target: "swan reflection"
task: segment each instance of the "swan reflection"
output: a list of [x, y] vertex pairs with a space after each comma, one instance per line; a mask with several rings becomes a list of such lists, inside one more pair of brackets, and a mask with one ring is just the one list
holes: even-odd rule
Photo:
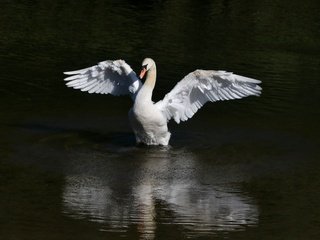
[[[139, 150], [133, 154], [135, 158], [130, 160], [133, 164], [126, 163], [126, 167], [121, 167], [124, 163], [116, 158], [100, 160], [101, 167], [97, 167], [95, 162], [87, 161], [85, 168], [80, 168], [67, 176], [63, 196], [63, 201], [65, 214], [77, 218], [82, 218], [101, 223], [101, 230], [125, 232], [132, 225], [136, 225], [139, 233], [149, 239], [154, 237], [157, 224], [177, 224], [190, 234], [209, 233], [220, 230], [227, 231], [241, 230], [248, 226], [258, 224], [258, 210], [251, 198], [234, 189], [227, 189], [223, 187], [231, 180], [224, 173], [224, 183], [210, 179], [210, 182], [203, 183], [204, 173], [210, 171], [215, 174], [214, 170], [203, 164], [197, 164], [197, 160], [192, 153], [181, 150], [168, 150], [148, 149], [146, 150]], [[80, 164], [84, 162], [79, 160]]]

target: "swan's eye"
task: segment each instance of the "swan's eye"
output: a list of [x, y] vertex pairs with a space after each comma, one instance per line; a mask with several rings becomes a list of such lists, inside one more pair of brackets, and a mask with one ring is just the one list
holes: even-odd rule
[[146, 64], [142, 66], [142, 68], [147, 69], [148, 64]]

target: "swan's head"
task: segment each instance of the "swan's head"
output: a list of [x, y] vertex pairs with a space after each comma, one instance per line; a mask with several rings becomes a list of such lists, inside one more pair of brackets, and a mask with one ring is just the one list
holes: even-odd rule
[[145, 58], [142, 63], [142, 69], [139, 76], [141, 80], [143, 78], [147, 71], [148, 71], [152, 68], [155, 67], [155, 63], [153, 59], [149, 58]]

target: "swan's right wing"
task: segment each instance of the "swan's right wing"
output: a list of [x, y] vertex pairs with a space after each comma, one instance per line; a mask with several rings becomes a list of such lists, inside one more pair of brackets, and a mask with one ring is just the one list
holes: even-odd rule
[[122, 60], [118, 60], [112, 61], [109, 60], [98, 63], [97, 65], [87, 68], [79, 70], [64, 72], [65, 75], [72, 75], [63, 80], [67, 81], [66, 85], [75, 89], [79, 89], [82, 91], [86, 91], [90, 93], [111, 94], [116, 96], [120, 95], [124, 95], [128, 94], [134, 99], [139, 89], [141, 88], [142, 84], [140, 80], [130, 66]]
[[222, 100], [237, 99], [252, 95], [260, 96], [262, 88], [258, 85], [261, 81], [254, 79], [245, 77], [228, 72], [223, 71], [203, 70], [197, 70], [190, 73], [181, 80], [163, 99], [155, 104], [162, 112], [168, 121], [172, 118], [178, 123], [181, 121], [185, 121], [193, 116], [205, 103], [209, 101], [213, 102]]

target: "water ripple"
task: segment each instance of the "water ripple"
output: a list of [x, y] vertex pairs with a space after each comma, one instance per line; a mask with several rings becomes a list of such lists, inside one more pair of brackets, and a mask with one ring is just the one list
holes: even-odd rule
[[73, 218], [85, 218], [101, 224], [102, 231], [113, 231], [125, 232], [133, 225], [138, 225], [138, 230], [142, 236], [152, 239], [155, 233], [157, 224], [170, 224], [182, 226], [184, 231], [191, 236], [196, 233], [205, 235], [218, 231], [234, 231], [243, 230], [247, 227], [257, 225], [259, 214], [258, 208], [250, 197], [244, 195], [240, 191], [221, 188], [213, 182], [205, 185], [201, 184], [196, 166], [196, 158], [190, 153], [185, 152], [169, 150], [155, 157], [155, 151], [140, 155], [141, 161], [137, 167], [129, 171], [134, 173], [133, 178], [129, 178], [125, 189], [117, 187], [114, 177], [118, 178], [117, 174], [122, 175], [121, 171], [117, 173], [115, 169], [105, 172], [106, 177], [101, 177], [84, 174], [71, 175], [67, 176], [63, 196], [64, 213]]

